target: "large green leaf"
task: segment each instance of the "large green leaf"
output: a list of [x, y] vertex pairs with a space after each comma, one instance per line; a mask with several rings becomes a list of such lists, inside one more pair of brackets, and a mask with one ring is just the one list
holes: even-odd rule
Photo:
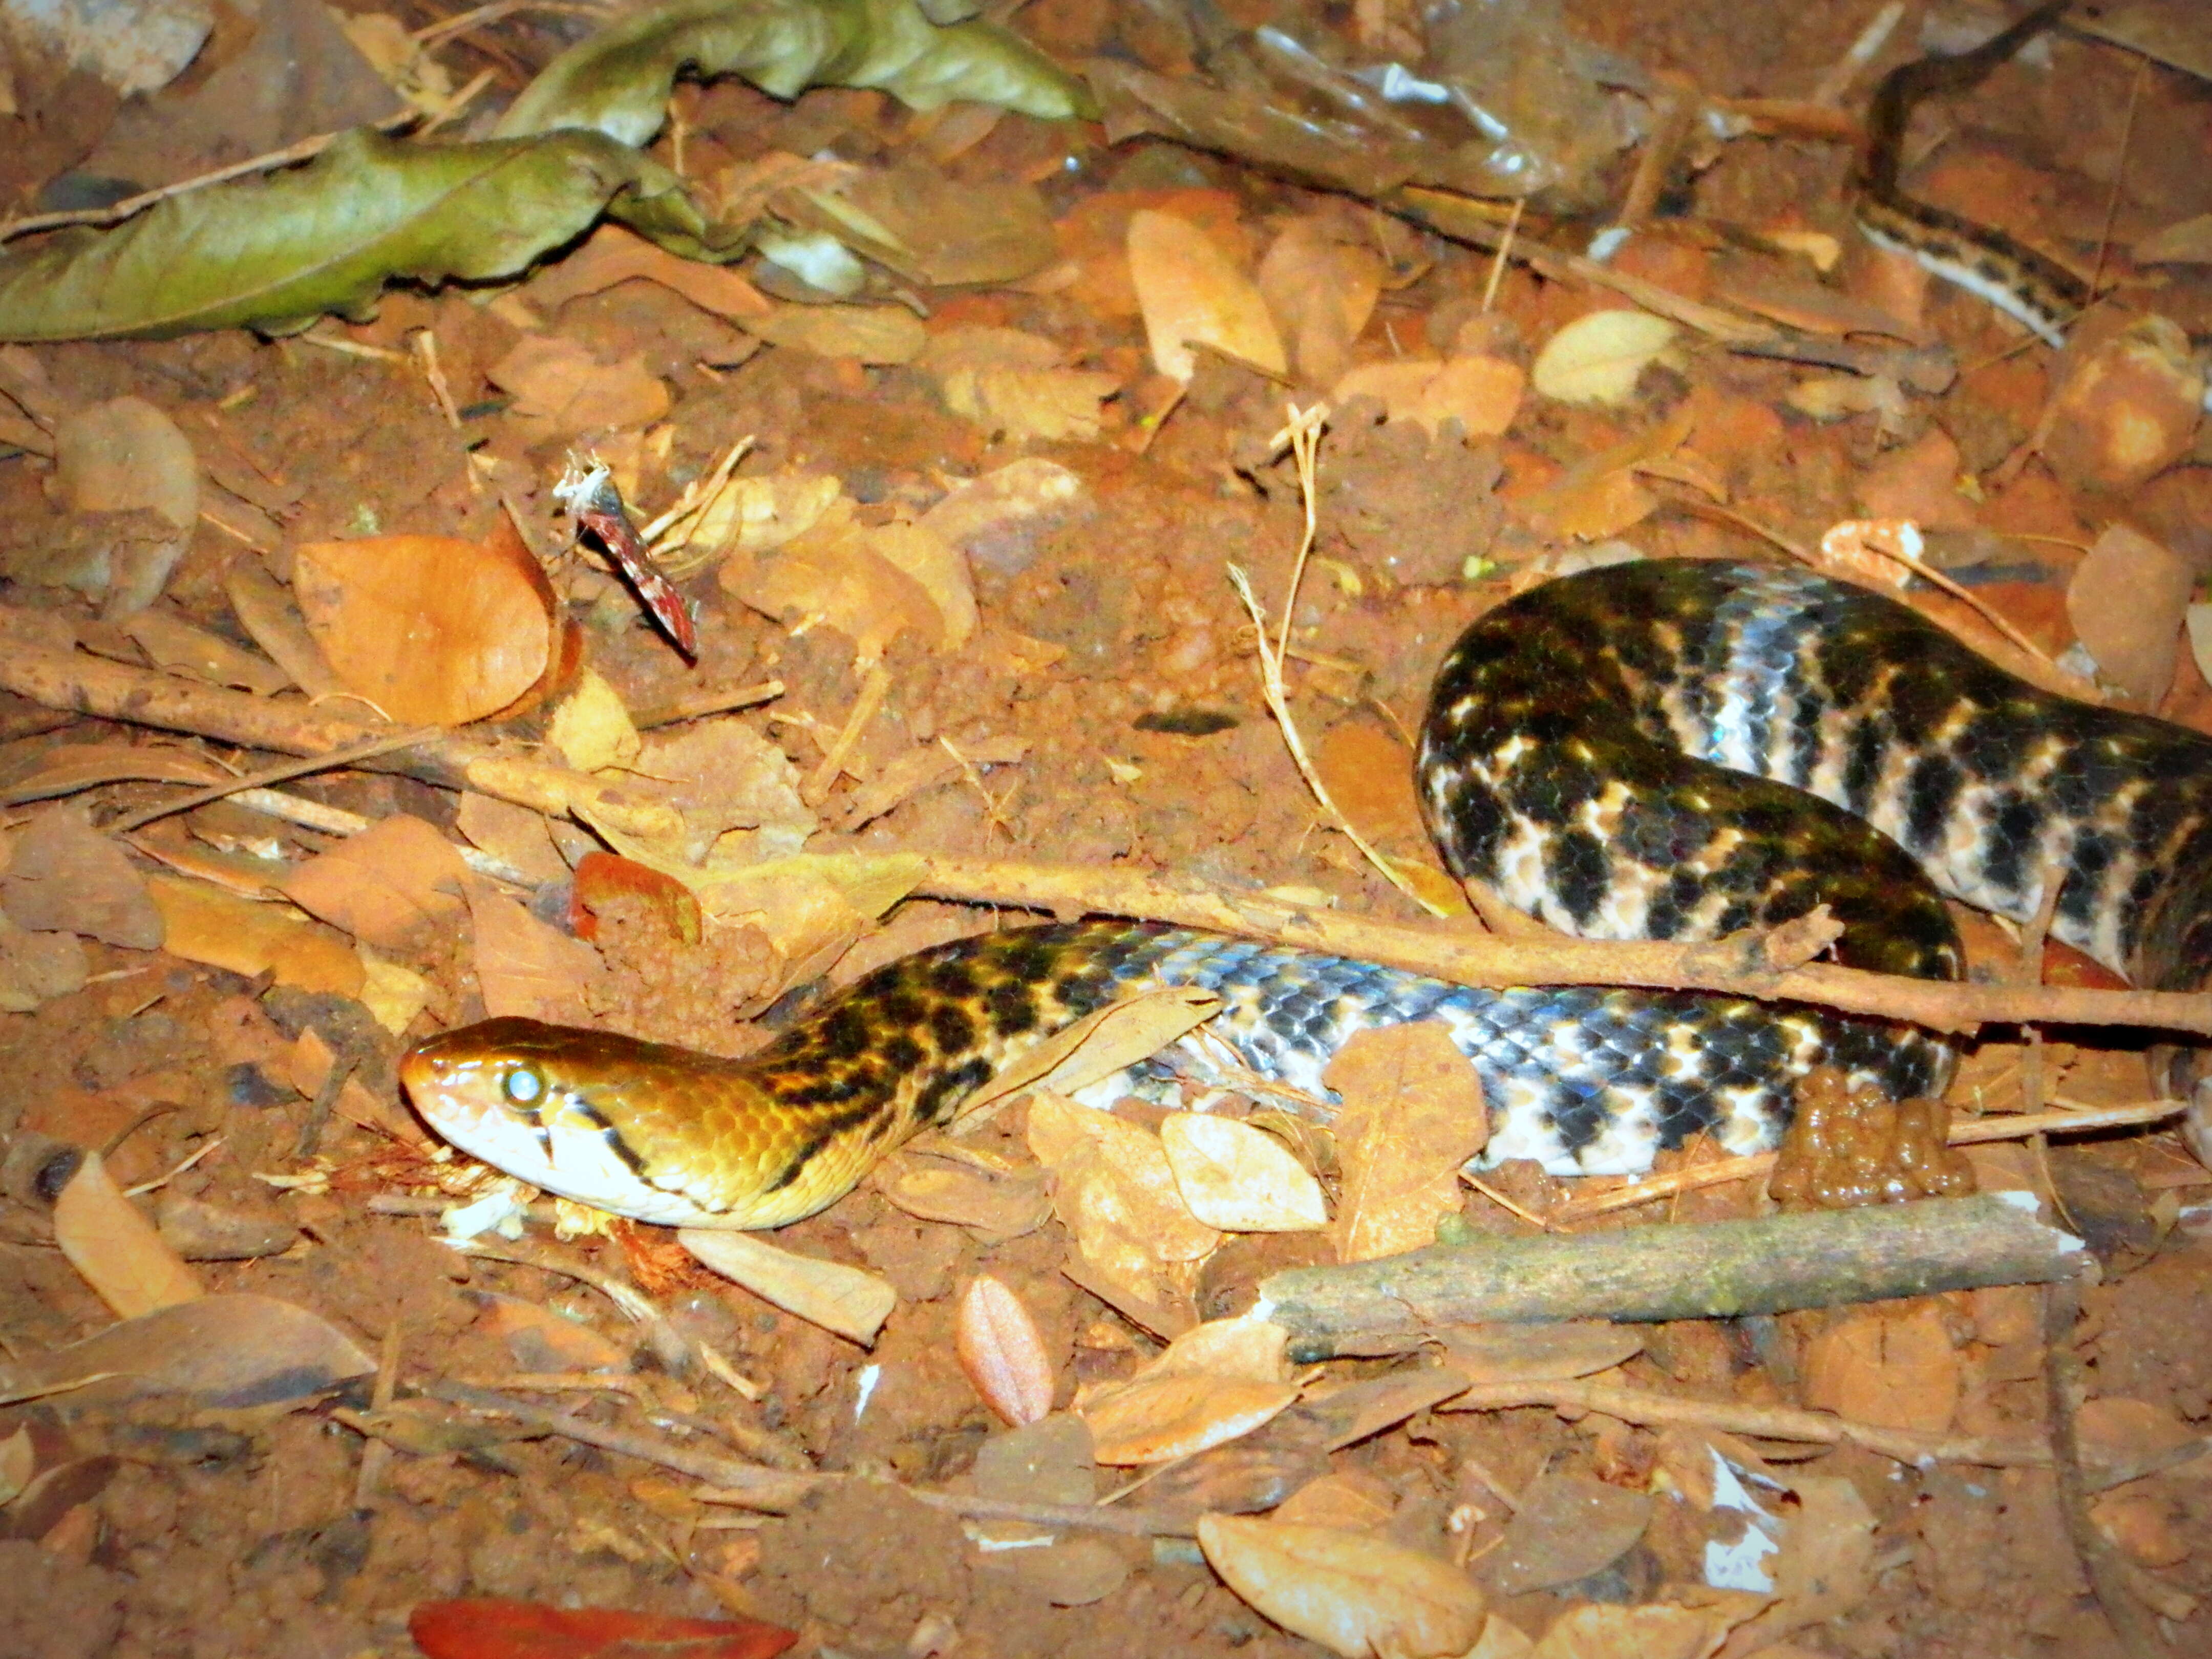
[[791, 98], [811, 85], [884, 89], [915, 109], [933, 109], [955, 99], [988, 103], [1047, 119], [1088, 114], [1095, 108], [1087, 88], [1018, 36], [986, 23], [971, 21], [939, 27], [910, 0], [673, 0], [617, 23], [561, 55], [539, 75], [502, 118], [497, 131], [503, 137], [570, 128], [592, 128], [629, 143], [644, 144], [659, 130], [673, 82], [687, 69], [706, 77], [734, 73], [777, 98]]
[[340, 136], [308, 166], [265, 178], [243, 179], [173, 197], [115, 228], [70, 230], [0, 256], [0, 341], [151, 336], [245, 325], [275, 333], [304, 326], [325, 312], [364, 315], [389, 278], [488, 280], [515, 275], [610, 212], [680, 254], [712, 258], [711, 232], [675, 174], [603, 134], [581, 131], [453, 145], [407, 145], [362, 128]]

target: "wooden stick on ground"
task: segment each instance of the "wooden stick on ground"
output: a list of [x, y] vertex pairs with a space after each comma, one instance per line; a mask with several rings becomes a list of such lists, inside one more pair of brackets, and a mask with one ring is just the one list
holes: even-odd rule
[[1125, 870], [931, 855], [917, 891], [937, 898], [1029, 908], [1072, 918], [1091, 913], [1140, 917], [1377, 962], [1472, 987], [1584, 984], [1707, 990], [1756, 999], [1812, 1003], [1855, 1013], [1902, 1019], [1942, 1032], [1971, 1033], [1984, 1023], [2097, 1024], [2166, 1030], [2212, 1036], [2212, 994], [1921, 981], [1819, 963], [1776, 972], [1764, 959], [1760, 935], [1739, 935], [1709, 944], [1503, 939], [1446, 925], [1395, 924], [1285, 902], [1260, 892], [1195, 892]]
[[1986, 1194], [1831, 1212], [1436, 1246], [1376, 1261], [1285, 1270], [1260, 1282], [1258, 1309], [1291, 1332], [1291, 1356], [1302, 1364], [1340, 1354], [1403, 1350], [1440, 1325], [1589, 1318], [1656, 1322], [1775, 1312], [1997, 1285], [2051, 1282], [2078, 1270], [2081, 1241], [2041, 1222], [2010, 1194]]

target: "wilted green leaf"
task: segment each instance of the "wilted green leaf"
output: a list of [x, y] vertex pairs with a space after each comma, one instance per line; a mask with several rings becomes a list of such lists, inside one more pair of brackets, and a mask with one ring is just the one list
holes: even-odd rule
[[1018, 37], [982, 21], [934, 26], [913, 0], [675, 0], [618, 22], [554, 59], [508, 110], [496, 130], [504, 137], [572, 127], [592, 128], [629, 143], [644, 144], [659, 130], [674, 79], [688, 68], [703, 77], [735, 74], [774, 96], [788, 99], [813, 85], [884, 89], [914, 109], [929, 110], [957, 99], [988, 103], [1046, 119], [1091, 114], [1088, 89]]
[[275, 333], [304, 326], [325, 312], [364, 315], [388, 278], [485, 280], [514, 275], [609, 212], [675, 252], [696, 258], [708, 251], [711, 232], [678, 179], [665, 168], [597, 132], [576, 131], [448, 146], [403, 144], [368, 128], [343, 133], [307, 167], [264, 178], [243, 179], [170, 198], [115, 228], [70, 230], [0, 256], [0, 339], [19, 341], [174, 334], [246, 325]]

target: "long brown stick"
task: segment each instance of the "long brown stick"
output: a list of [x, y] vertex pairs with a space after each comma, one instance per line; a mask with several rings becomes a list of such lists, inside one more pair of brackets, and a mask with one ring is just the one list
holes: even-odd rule
[[[317, 714], [307, 704], [266, 698], [11, 640], [0, 653], [0, 687], [41, 705], [283, 753], [313, 757], [376, 744], [393, 733], [394, 728]], [[397, 752], [370, 756], [355, 763], [368, 769], [399, 773], [447, 787], [465, 788], [561, 817], [581, 805], [599, 821], [630, 834], [655, 837], [679, 832], [682, 822], [675, 808], [586, 775], [501, 750], [481, 740], [447, 732]]]
[[1926, 981], [1818, 963], [1777, 973], [1757, 966], [1754, 941], [1725, 940], [1706, 945], [1499, 938], [1445, 927], [1395, 924], [1289, 904], [1259, 894], [1192, 892], [1121, 870], [932, 856], [920, 891], [939, 898], [1020, 906], [1069, 916], [1098, 913], [1141, 917], [1370, 960], [1477, 988], [1587, 983], [1713, 991], [1757, 999], [1813, 1003], [1856, 1013], [1905, 1020], [1938, 1031], [1971, 1033], [1984, 1023], [2093, 1024], [2159, 1029], [2212, 1036], [2212, 994], [2108, 990]]
[[1300, 1362], [1410, 1346], [1440, 1326], [1595, 1317], [1644, 1322], [1767, 1313], [1996, 1285], [2048, 1282], [2078, 1270], [2083, 1247], [2079, 1239], [2042, 1223], [2002, 1194], [1840, 1211], [1486, 1241], [1475, 1244], [1431, 1247], [1378, 1260], [1279, 1271], [1257, 1287], [1264, 1316], [1291, 1332], [1291, 1354]]

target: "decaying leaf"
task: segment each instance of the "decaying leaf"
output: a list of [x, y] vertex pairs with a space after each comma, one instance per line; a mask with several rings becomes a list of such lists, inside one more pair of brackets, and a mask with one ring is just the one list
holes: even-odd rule
[[996, 1242], [1024, 1236], [1051, 1218], [1051, 1198], [1042, 1176], [1030, 1168], [992, 1170], [925, 1155], [910, 1147], [878, 1168], [873, 1178], [877, 1188], [893, 1205], [917, 1218], [963, 1226], [981, 1239]]
[[945, 620], [923, 585], [878, 553], [866, 531], [855, 523], [824, 521], [771, 553], [755, 557], [734, 556], [723, 564], [717, 579], [726, 592], [798, 631], [826, 623], [853, 641], [857, 660], [864, 665], [877, 661], [899, 634], [911, 630], [933, 648], [945, 639]]
[[1485, 1595], [1466, 1575], [1444, 1562], [1372, 1534], [1224, 1515], [1206, 1515], [1198, 1522], [1198, 1537], [1208, 1562], [1241, 1597], [1275, 1622], [1347, 1659], [1431, 1659], [1464, 1654], [1481, 1634], [1486, 1612]]
[[197, 1299], [205, 1293], [196, 1274], [161, 1237], [155, 1224], [122, 1194], [97, 1152], [88, 1152], [54, 1203], [54, 1238], [66, 1258], [99, 1295], [121, 1317], [128, 1319]]
[[1290, 362], [1304, 384], [1320, 386], [1334, 384], [1348, 365], [1351, 346], [1366, 325], [1380, 295], [1385, 267], [1372, 247], [1338, 238], [1330, 216], [1316, 213], [1293, 220], [1269, 246], [1256, 272], [1256, 283], [1288, 346]]
[[1283, 346], [1258, 289], [1197, 225], [1174, 215], [1144, 209], [1133, 215], [1128, 228], [1128, 262], [1144, 316], [1153, 363], [1162, 375], [1187, 383], [1195, 371], [1193, 343], [1209, 346], [1279, 375], [1285, 371]]
[[558, 1024], [587, 1024], [591, 1013], [584, 988], [600, 968], [598, 955], [588, 945], [540, 921], [522, 905], [479, 878], [471, 878], [464, 884], [471, 920], [474, 966], [488, 1016], [515, 1015]]
[[263, 696], [270, 696], [289, 687], [289, 678], [278, 666], [163, 610], [151, 609], [138, 611], [122, 623], [122, 630], [138, 644], [151, 662], [164, 671], [216, 685], [234, 686]]
[[323, 658], [289, 587], [276, 581], [257, 558], [249, 556], [234, 559], [224, 574], [224, 590], [240, 624], [292, 683], [313, 698], [343, 691], [343, 686]]
[[1018, 37], [980, 21], [938, 27], [912, 0], [676, 0], [623, 18], [554, 59], [501, 118], [502, 137], [574, 128], [592, 128], [627, 144], [644, 145], [660, 129], [676, 76], [687, 70], [703, 78], [735, 74], [774, 96], [789, 100], [811, 85], [881, 88], [915, 109], [929, 110], [957, 99], [997, 105], [1048, 120], [1089, 113], [1088, 92]]
[[672, 400], [665, 383], [647, 368], [642, 350], [607, 363], [579, 342], [563, 335], [528, 334], [486, 372], [490, 381], [514, 395], [510, 413], [529, 423], [523, 429], [531, 441], [540, 441], [603, 429], [644, 427], [666, 415]]
[[482, 718], [515, 702], [534, 686], [554, 660], [555, 608], [550, 586], [505, 516], [483, 544], [445, 537], [393, 536], [303, 544], [295, 554], [295, 588], [308, 626], [330, 666], [349, 687], [396, 721], [453, 726]]
[[343, 134], [303, 169], [238, 180], [169, 198], [117, 228], [69, 229], [0, 254], [0, 338], [20, 341], [170, 335], [239, 325], [278, 333], [302, 328], [325, 312], [364, 315], [389, 279], [483, 280], [514, 275], [542, 254], [572, 240], [612, 204], [615, 214], [678, 252], [702, 251], [706, 228], [678, 177], [627, 146], [587, 131], [459, 145], [407, 144], [364, 128]]
[[1640, 311], [1611, 308], [1586, 314], [1562, 327], [1540, 351], [1530, 370], [1532, 381], [1539, 393], [1563, 401], [1619, 407], [1632, 401], [1641, 371], [1668, 349], [1680, 331], [1674, 323]]
[[1811, 1340], [1804, 1358], [1806, 1404], [1873, 1424], [1933, 1434], [1948, 1428], [1962, 1391], [1960, 1364], [1939, 1309], [1924, 1300], [1900, 1318], [1871, 1311], [1850, 1313]]
[[1875, 1518], [1851, 1481], [1843, 1477], [1800, 1474], [1790, 1482], [1799, 1504], [1784, 1529], [1779, 1556], [1772, 1569], [1778, 1600], [1736, 1631], [1722, 1651], [1722, 1659], [1741, 1659], [1795, 1632], [1838, 1618], [1856, 1607], [1873, 1591]]
[[620, 697], [611, 684], [593, 669], [584, 669], [573, 690], [556, 706], [547, 736], [570, 767], [585, 773], [633, 765], [642, 747], [639, 733]]
[[83, 988], [91, 968], [82, 941], [75, 933], [33, 932], [17, 927], [0, 908], [0, 1012], [30, 1013], [45, 1002]]
[[1443, 1026], [1425, 1022], [1358, 1033], [1345, 1046], [1324, 1073], [1324, 1081], [1344, 1099], [1335, 1127], [1339, 1161], [1343, 1175], [1334, 1231], [1340, 1261], [1350, 1262], [1389, 1255], [1434, 1243], [1438, 1219], [1459, 1208], [1458, 1170], [1487, 1142], [1488, 1123], [1479, 1078]]
[[189, 750], [150, 744], [138, 745], [118, 742], [87, 744], [54, 744], [26, 757], [27, 764], [0, 779], [0, 805], [13, 805], [76, 793], [104, 783], [129, 780], [152, 780], [199, 787], [225, 780], [230, 775], [210, 761]]
[[1049, 1414], [1055, 1381], [1054, 1369], [1034, 1320], [1018, 1296], [1002, 1281], [989, 1275], [977, 1275], [961, 1295], [956, 1316], [955, 1345], [960, 1364], [978, 1393], [1000, 1418], [1015, 1427], [1038, 1420]]
[[1176, 1113], [1162, 1121], [1162, 1145], [1187, 1204], [1200, 1220], [1224, 1231], [1265, 1232], [1316, 1231], [1327, 1225], [1326, 1206], [1319, 1184], [1278, 1139], [1240, 1121], [1204, 1114]]
[[[115, 617], [142, 610], [158, 595], [196, 526], [200, 501], [199, 469], [191, 445], [164, 412], [140, 398], [125, 396], [70, 411], [54, 428], [55, 481], [64, 501], [75, 511], [105, 513], [149, 512], [153, 526], [167, 526], [167, 534], [125, 539], [105, 557], [108, 616]], [[7, 257], [0, 253], [0, 331], [4, 331], [9, 295]]]
[[1456, 421], [1464, 437], [1496, 436], [1507, 431], [1519, 410], [1527, 379], [1517, 365], [1493, 356], [1469, 356], [1443, 359], [1413, 359], [1364, 364], [1353, 368], [1336, 382], [1330, 398], [1339, 404], [1360, 395], [1373, 396], [1383, 403], [1389, 420], [1416, 422], [1434, 434], [1449, 421]]
[[686, 1249], [709, 1267], [785, 1310], [866, 1346], [870, 1346], [897, 1301], [890, 1282], [876, 1273], [778, 1249], [750, 1233], [684, 1227], [677, 1235]]
[[148, 950], [160, 948], [165, 937], [161, 915], [142, 877], [117, 842], [91, 829], [88, 807], [80, 802], [65, 802], [43, 808], [15, 842], [12, 857], [0, 879], [0, 907], [17, 926], [29, 930], [67, 931], [125, 948]]
[[313, 1314], [281, 1299], [254, 1294], [220, 1294], [175, 1304], [112, 1326], [74, 1346], [0, 1362], [0, 1390], [53, 1389], [76, 1380], [98, 1378], [52, 1396], [54, 1408], [64, 1413], [157, 1395], [179, 1395], [204, 1407], [222, 1408], [265, 1405], [313, 1395], [344, 1379], [374, 1371], [374, 1362], [343, 1334]]
[[1501, 1545], [1483, 1564], [1484, 1578], [1502, 1595], [1518, 1595], [1576, 1582], [1605, 1568], [1635, 1545], [1650, 1522], [1653, 1501], [1647, 1494], [1626, 1491], [1589, 1476], [1555, 1471], [1540, 1475], [1523, 1488]]

